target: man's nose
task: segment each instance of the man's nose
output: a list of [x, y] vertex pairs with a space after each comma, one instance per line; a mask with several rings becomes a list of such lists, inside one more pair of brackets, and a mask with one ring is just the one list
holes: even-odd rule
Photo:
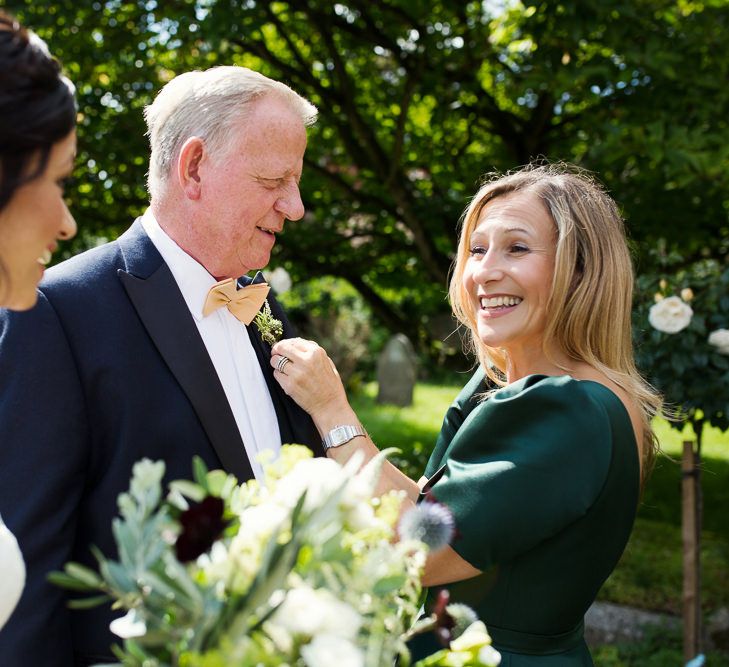
[[303, 217], [305, 210], [298, 185], [292, 185], [288, 190], [286, 194], [278, 199], [275, 205], [275, 209], [289, 220], [296, 221]]

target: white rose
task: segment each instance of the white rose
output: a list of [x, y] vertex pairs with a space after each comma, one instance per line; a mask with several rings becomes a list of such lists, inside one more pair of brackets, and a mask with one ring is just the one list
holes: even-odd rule
[[24, 561], [16, 538], [5, 525], [0, 517], [0, 629], [4, 626], [14, 609], [20, 597], [24, 587], [26, 574]]
[[269, 284], [277, 294], [282, 294], [290, 290], [292, 286], [292, 281], [290, 276], [284, 267], [278, 267], [266, 275], [268, 284]]
[[285, 600], [278, 608], [270, 620], [272, 624], [280, 626], [292, 633], [314, 637], [321, 634], [327, 634], [350, 640], [356, 637], [362, 623], [362, 617], [350, 605], [338, 599], [330, 592], [324, 589], [314, 590], [305, 586], [288, 590]]
[[729, 329], [719, 329], [714, 331], [709, 335], [708, 342], [711, 345], [717, 348], [719, 353], [722, 354], [729, 355]]
[[363, 667], [365, 663], [363, 652], [350, 641], [330, 634], [324, 634], [316, 637], [308, 644], [302, 647], [301, 654], [307, 667]]
[[676, 333], [686, 328], [689, 324], [693, 315], [693, 311], [689, 305], [676, 296], [670, 296], [654, 304], [650, 309], [649, 314], [649, 322], [655, 329], [662, 332], [671, 334]]

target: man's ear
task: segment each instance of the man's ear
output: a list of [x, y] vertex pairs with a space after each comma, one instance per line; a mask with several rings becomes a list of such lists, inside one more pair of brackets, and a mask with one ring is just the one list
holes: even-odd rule
[[203, 161], [207, 157], [205, 143], [203, 139], [193, 136], [186, 140], [181, 149], [177, 163], [178, 177], [179, 184], [186, 195], [188, 199], [196, 200], [200, 198], [202, 186], [200, 171], [200, 167]]

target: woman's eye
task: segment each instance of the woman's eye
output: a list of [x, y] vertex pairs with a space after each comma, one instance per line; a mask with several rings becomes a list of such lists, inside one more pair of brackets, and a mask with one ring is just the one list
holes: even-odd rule
[[487, 249], [481, 246], [473, 246], [469, 251], [470, 255], [473, 256], [482, 256], [487, 253]]
[[529, 251], [528, 247], [522, 244], [513, 244], [510, 248], [510, 252], [517, 254], [525, 253]]

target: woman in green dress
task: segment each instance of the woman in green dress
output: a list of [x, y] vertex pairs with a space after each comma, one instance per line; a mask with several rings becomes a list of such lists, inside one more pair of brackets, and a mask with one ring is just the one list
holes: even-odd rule
[[[660, 396], [642, 379], [633, 361], [630, 323], [633, 276], [623, 223], [615, 203], [593, 179], [567, 166], [539, 166], [492, 178], [480, 188], [465, 212], [450, 290], [453, 312], [470, 333], [471, 345], [479, 360], [478, 369], [449, 410], [423, 478], [417, 484], [389, 464], [384, 467], [379, 490], [404, 489], [408, 504], [415, 504], [424, 486], [453, 513], [458, 533], [450, 546], [430, 554], [423, 577], [432, 597], [439, 586], [448, 586], [451, 601], [469, 603], [486, 624], [505, 667], [593, 665], [583, 637], [583, 616], [621, 556], [634, 522], [642, 480], [651, 466], [657, 447], [650, 420], [660, 409]], [[328, 447], [327, 455], [343, 463], [357, 450], [370, 460], [378, 450], [361, 428], [330, 360], [318, 345], [301, 339], [282, 341], [272, 348], [272, 363], [281, 386], [311, 414]], [[417, 657], [439, 647], [415, 645]]]

